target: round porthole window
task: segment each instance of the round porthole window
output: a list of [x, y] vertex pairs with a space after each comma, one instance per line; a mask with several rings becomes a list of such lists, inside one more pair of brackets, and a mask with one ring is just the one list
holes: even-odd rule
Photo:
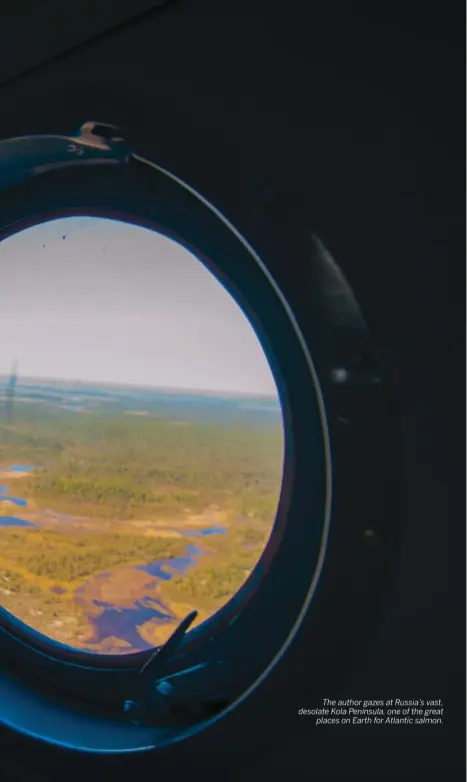
[[95, 654], [128, 655], [164, 644], [188, 612], [198, 611], [192, 628], [214, 615], [244, 584], [262, 555], [275, 521], [282, 479], [284, 442], [281, 408], [273, 374], [254, 330], [237, 303], [206, 266], [182, 245], [156, 231], [120, 220], [81, 215], [46, 220], [9, 236], [0, 245], [1, 416], [0, 425], [0, 604], [15, 618], [52, 641]]
[[[128, 752], [178, 741], [228, 712], [265, 679], [293, 639], [311, 605], [323, 566], [330, 527], [331, 493], [331, 452], [328, 431], [334, 391], [328, 395], [330, 410], [325, 410], [321, 381], [292, 308], [260, 256], [218, 210], [178, 177], [131, 152], [117, 128], [87, 122], [76, 135], [17, 138], [0, 143], [0, 376], [0, 704], [0, 719], [14, 728], [47, 741], [87, 750]], [[361, 388], [353, 373], [351, 383], [342, 381], [337, 392], [348, 422], [354, 419], [348, 395]], [[336, 365], [347, 372], [344, 353], [340, 364], [329, 358], [329, 384]], [[324, 331], [329, 327], [319, 301], [315, 309]], [[368, 539], [363, 534], [348, 544], [368, 549]], [[321, 252], [315, 266], [330, 266]], [[319, 284], [310, 296], [322, 296]]]

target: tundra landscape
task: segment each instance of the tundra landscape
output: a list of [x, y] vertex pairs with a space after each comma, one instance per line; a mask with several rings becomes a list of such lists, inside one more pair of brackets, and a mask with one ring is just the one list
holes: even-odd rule
[[3, 607], [34, 629], [69, 646], [95, 652], [121, 654], [147, 649], [164, 641], [189, 610], [198, 610], [198, 624], [219, 609], [242, 585], [260, 557], [272, 529], [280, 491], [283, 443], [280, 407], [274, 398], [245, 395], [215, 395], [150, 389], [23, 379], [16, 387], [14, 421], [0, 428], [0, 600]]

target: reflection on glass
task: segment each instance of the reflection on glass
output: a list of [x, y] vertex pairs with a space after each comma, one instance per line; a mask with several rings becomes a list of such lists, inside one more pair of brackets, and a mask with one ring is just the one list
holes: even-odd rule
[[115, 220], [75, 217], [46, 222], [9, 237], [0, 246], [0, 604], [31, 627], [69, 646], [100, 653], [129, 653], [150, 648], [166, 640], [180, 619], [195, 607], [199, 624], [225, 604], [244, 582], [261, 555], [275, 519], [282, 475], [283, 435], [281, 411], [273, 377], [257, 337], [240, 308], [206, 267], [184, 248], [155, 232]]

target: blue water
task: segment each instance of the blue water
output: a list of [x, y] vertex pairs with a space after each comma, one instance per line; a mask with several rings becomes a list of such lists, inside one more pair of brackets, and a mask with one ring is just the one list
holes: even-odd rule
[[207, 536], [213, 534], [226, 534], [226, 530], [223, 527], [215, 525], [201, 530], [195, 529], [182, 528], [178, 530], [183, 536], [188, 537], [196, 537]]
[[201, 535], [206, 536], [206, 535], [217, 534], [226, 534], [226, 530], [222, 527], [218, 526], [213, 526], [209, 528], [201, 530]]
[[0, 502], [3, 501], [8, 501], [13, 503], [21, 507], [25, 507], [27, 506], [27, 502], [26, 500], [21, 498], [13, 497], [7, 495], [4, 495], [0, 496]]
[[44, 383], [37, 380], [30, 383], [16, 383], [16, 398], [29, 400], [35, 402], [43, 402], [78, 412], [91, 410], [102, 405], [119, 411], [138, 410], [154, 413], [163, 420], [172, 421], [185, 421], [189, 423], [206, 423], [223, 426], [228, 422], [235, 424], [239, 422], [253, 428], [276, 427], [281, 425], [281, 407], [277, 397], [247, 396], [232, 394], [214, 394], [192, 391], [175, 391], [170, 389], [115, 387], [101, 387], [96, 384], [77, 384], [71, 387], [69, 383]]
[[[96, 606], [105, 609], [97, 616], [87, 616], [94, 630], [94, 637], [90, 644], [96, 644], [109, 637], [116, 637], [125, 641], [131, 645], [135, 651], [151, 648], [140, 636], [137, 627], [155, 618], [160, 622], [172, 622], [175, 618], [161, 601], [151, 596], [144, 596], [134, 603], [133, 607], [119, 608], [105, 601], [97, 599], [93, 601]], [[173, 572], [185, 573], [189, 567], [196, 563], [196, 557], [202, 553], [199, 548], [193, 545], [189, 545], [185, 556], [174, 557], [170, 559], [165, 559], [142, 565], [135, 566], [135, 569], [145, 572], [157, 579], [145, 585], [147, 589], [154, 588], [159, 580], [166, 581], [172, 579]], [[76, 590], [76, 596], [84, 591], [84, 585]], [[163, 569], [168, 567], [172, 572]], [[110, 574], [101, 574], [102, 577]]]
[[11, 526], [32, 527], [37, 526], [33, 523], [16, 517], [10, 516], [0, 516], [0, 526]]
[[[28, 503], [25, 499], [18, 497], [14, 497], [8, 494], [9, 488], [4, 485], [0, 485], [0, 502], [4, 501], [8, 501], [20, 507], [26, 507]], [[13, 516], [4, 516], [0, 518], [0, 526], [24, 526], [32, 527], [36, 526], [35, 524]], [[15, 465], [11, 465], [7, 468], [3, 467], [0, 470], [23, 471], [30, 471], [35, 469], [31, 466]]]
[[[172, 622], [175, 618], [161, 601], [151, 596], [142, 596], [132, 607], [120, 608], [106, 601], [94, 599], [94, 605], [104, 610], [97, 616], [87, 616], [95, 635], [89, 645], [97, 644], [106, 638], [114, 637], [127, 641], [135, 651], [152, 648], [140, 635], [138, 631], [139, 626], [155, 618], [161, 623]], [[159, 581], [169, 581], [175, 573], [183, 574], [195, 564], [202, 551], [196, 545], [187, 545], [185, 555], [136, 566], [135, 569], [142, 571], [156, 579], [145, 585], [147, 589], [156, 587]], [[215, 534], [226, 534], [226, 530], [217, 524], [201, 530], [180, 530], [183, 534], [197, 537]], [[34, 523], [12, 516], [0, 517], [0, 526], [36, 527]], [[8, 487], [0, 484], [0, 501], [10, 501], [21, 507], [26, 507], [28, 503], [25, 499], [10, 496]], [[25, 465], [12, 465], [0, 469], [21, 472], [32, 471], [34, 467]], [[67, 591], [59, 586], [52, 586], [50, 590], [59, 596]], [[69, 516], [65, 514], [51, 513], [54, 517], [66, 520]], [[105, 579], [112, 575], [108, 572], [98, 574], [97, 578]], [[84, 584], [74, 592], [77, 597], [85, 588]]]
[[[116, 637], [129, 643], [135, 651], [153, 648], [139, 634], [137, 627], [155, 618], [160, 622], [173, 622], [175, 617], [159, 599], [151, 596], [143, 596], [130, 607], [120, 608], [106, 601], [98, 599], [93, 600], [94, 605], [104, 609], [98, 616], [88, 616], [88, 620], [92, 626], [94, 631], [93, 641], [88, 642], [90, 646], [97, 644], [107, 638]], [[195, 557], [202, 552], [196, 546], [188, 545], [186, 556], [174, 557], [134, 567], [156, 578], [144, 586], [148, 589], [156, 587], [159, 580], [169, 580], [174, 574], [162, 569], [167, 567], [174, 571], [182, 573], [197, 561]], [[74, 592], [77, 597], [86, 590], [84, 584]], [[108, 577], [111, 573], [103, 573], [96, 577], [102, 579]]]
[[177, 573], [185, 573], [189, 567], [195, 564], [196, 560], [196, 556], [198, 556], [203, 552], [194, 545], [187, 545], [187, 555], [160, 560], [145, 564], [135, 566], [135, 569], [148, 573], [150, 575], [165, 581], [170, 580], [173, 575], [162, 568], [169, 568]]
[[[194, 556], [198, 556], [202, 554], [202, 550], [197, 547], [196, 545], [190, 544], [186, 546], [188, 553]], [[179, 558], [175, 557], [176, 561], [177, 560], [182, 558]]]
[[155, 577], [164, 581], [170, 580], [172, 578], [172, 574], [168, 573], [161, 568], [168, 564], [166, 560], [159, 562], [159, 561], [150, 563], [148, 564], [135, 566], [135, 569], [142, 570], [150, 575]]
[[[152, 646], [144, 641], [138, 631], [136, 627], [156, 618], [160, 621], [173, 621], [174, 617], [161, 603], [154, 599], [143, 599], [135, 603], [134, 607], [121, 609], [115, 608], [106, 608], [98, 617], [87, 617], [94, 628], [94, 637], [90, 644], [101, 642], [104, 638], [115, 637], [130, 643], [134, 650], [144, 650]], [[159, 606], [148, 605], [149, 602]]]

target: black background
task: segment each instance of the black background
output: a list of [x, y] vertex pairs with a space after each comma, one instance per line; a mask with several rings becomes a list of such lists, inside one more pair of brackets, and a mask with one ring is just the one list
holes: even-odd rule
[[[70, 131], [87, 119], [115, 123], [128, 132], [138, 128], [138, 150], [180, 175], [213, 201], [270, 261], [283, 288], [294, 289], [299, 317], [306, 318], [306, 271], [297, 248], [306, 230], [316, 230], [344, 269], [391, 370], [403, 440], [403, 467], [406, 484], [406, 523], [398, 570], [377, 635], [346, 686], [350, 697], [443, 698], [446, 724], [432, 729], [350, 730], [333, 727], [314, 732], [309, 718], [295, 718], [298, 707], [313, 707], [313, 673], [306, 666], [306, 632], [290, 654], [290, 673], [275, 690], [278, 733], [230, 769], [214, 746], [218, 778], [248, 781], [276, 776], [298, 779], [465, 779], [465, 392], [464, 9], [460, 3], [426, 4], [281, 3], [257, 0], [175, 0], [124, 25], [114, 26], [155, 3], [115, 3], [115, 17], [104, 2], [91, 24], [91, 4], [44, 4], [15, 3], [16, 12], [3, 3], [0, 20], [0, 136], [43, 131]], [[73, 767], [59, 754], [29, 746], [27, 759], [20, 741], [5, 732], [1, 760], [5, 779], [49, 779], [54, 769], [73, 779]], [[100, 780], [117, 776], [118, 764], [99, 771]], [[154, 758], [147, 762], [146, 775], [158, 774]], [[194, 765], [189, 773], [202, 776]]]

